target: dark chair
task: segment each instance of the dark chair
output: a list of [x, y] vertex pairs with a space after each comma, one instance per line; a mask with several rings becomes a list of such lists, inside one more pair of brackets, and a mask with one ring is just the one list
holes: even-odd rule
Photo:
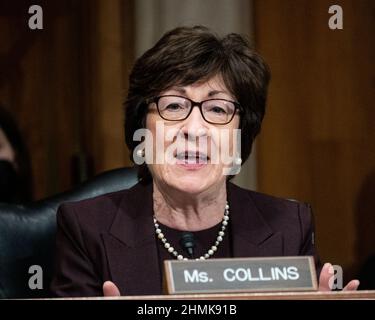
[[[53, 262], [54, 252], [57, 208], [62, 202], [75, 201], [90, 198], [103, 194], [129, 188], [138, 182], [136, 169], [130, 168], [122, 168], [106, 172], [97, 176], [72, 190], [28, 205], [16, 205], [0, 204], [0, 298], [25, 298], [50, 297], [49, 287], [53, 271]], [[29, 289], [29, 280], [33, 273], [28, 273], [31, 265], [39, 265], [43, 271], [43, 289]]]
[[357, 278], [359, 279], [360, 283], [359, 289], [362, 290], [375, 290], [375, 254], [374, 254], [370, 256], [369, 256], [365, 262], [361, 267]]

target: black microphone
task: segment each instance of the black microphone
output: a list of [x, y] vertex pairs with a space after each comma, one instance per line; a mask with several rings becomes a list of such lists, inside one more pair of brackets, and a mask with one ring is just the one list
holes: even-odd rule
[[180, 240], [180, 245], [186, 250], [190, 257], [191, 258], [193, 257], [193, 253], [194, 253], [193, 249], [195, 246], [195, 242], [193, 233], [189, 232], [183, 232], [183, 233]]

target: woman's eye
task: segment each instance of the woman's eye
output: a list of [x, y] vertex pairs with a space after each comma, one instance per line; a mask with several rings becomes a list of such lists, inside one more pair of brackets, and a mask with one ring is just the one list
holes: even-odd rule
[[182, 108], [182, 106], [178, 104], [171, 104], [167, 105], [165, 109], [173, 111], [178, 110]]
[[211, 112], [219, 114], [226, 114], [226, 111], [222, 108], [217, 106], [213, 106], [210, 110]]

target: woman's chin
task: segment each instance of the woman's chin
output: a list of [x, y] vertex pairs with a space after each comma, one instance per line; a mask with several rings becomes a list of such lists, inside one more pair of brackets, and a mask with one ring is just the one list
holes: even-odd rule
[[200, 168], [196, 168], [192, 171], [190, 167], [188, 169], [179, 167], [174, 169], [178, 171], [170, 177], [169, 182], [174, 188], [192, 194], [199, 193], [207, 189], [214, 184], [219, 179], [214, 179], [217, 174], [212, 167], [205, 166]]
[[174, 181], [173, 186], [174, 188], [189, 194], [196, 194], [201, 192], [207, 189], [207, 185], [201, 181], [197, 179], [184, 179], [184, 178], [177, 181]]

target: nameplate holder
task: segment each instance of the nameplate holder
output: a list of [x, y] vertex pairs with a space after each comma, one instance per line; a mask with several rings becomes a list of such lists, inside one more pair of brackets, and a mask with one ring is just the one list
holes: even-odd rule
[[251, 258], [240, 258], [197, 260], [187, 260], [183, 261], [175, 260], [168, 260], [164, 261], [164, 288], [167, 294], [222, 293], [257, 292], [314, 291], [318, 289], [314, 258], [311, 256], [295, 256], [291, 257], [273, 257]]

